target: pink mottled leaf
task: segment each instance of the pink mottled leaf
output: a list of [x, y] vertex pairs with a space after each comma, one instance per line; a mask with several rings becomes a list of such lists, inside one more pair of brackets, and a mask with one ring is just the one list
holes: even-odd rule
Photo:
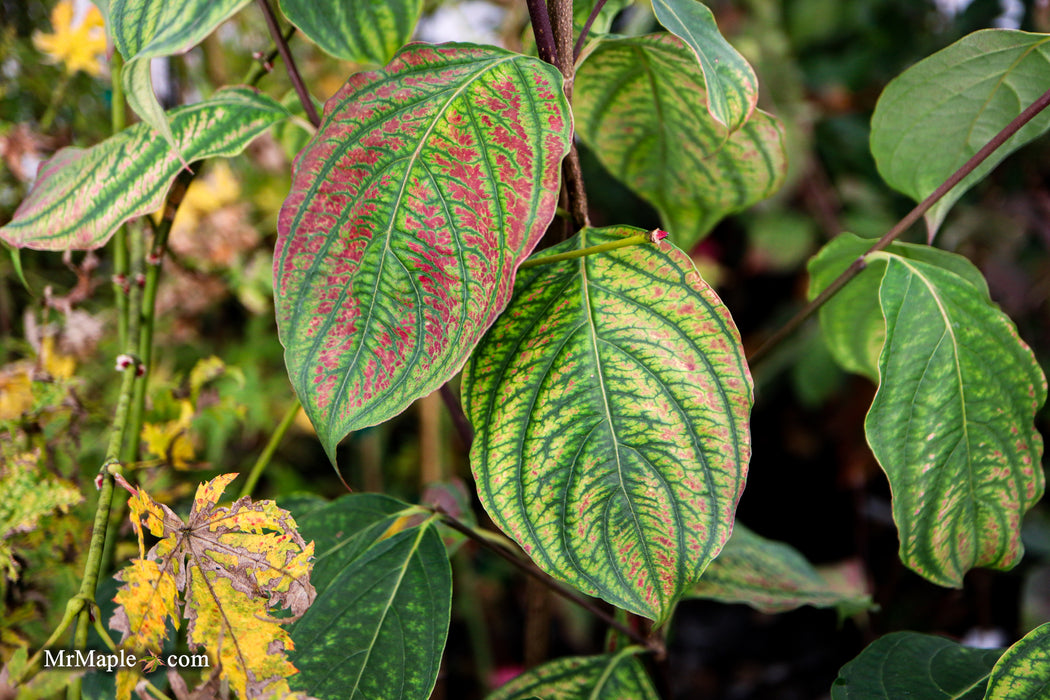
[[[547, 573], [593, 595], [662, 624], [728, 539], [750, 456], [751, 380], [734, 323], [727, 310], [684, 253], [665, 241], [522, 269], [511, 304], [479, 346], [464, 374], [464, 408], [476, 431], [470, 457], [481, 501], [495, 522]], [[543, 255], [573, 251], [642, 233], [627, 226], [585, 230]]]
[[320, 131], [297, 159], [291, 191], [281, 211], [274, 267], [276, 316], [290, 378], [330, 457], [340, 439], [351, 431], [387, 420], [458, 373], [475, 345], [509, 301], [517, 266], [531, 252], [553, 217], [560, 180], [559, 165], [569, 146], [571, 122], [557, 70], [535, 59], [497, 49], [463, 45], [412, 45], [402, 50], [384, 70], [357, 74], [327, 103]]
[[[157, 210], [162, 204], [169, 187], [182, 167], [179, 157], [150, 125], [139, 123], [88, 149], [64, 148], [43, 165], [33, 188], [15, 213], [13, 220], [0, 229], [0, 239], [13, 246], [43, 250], [94, 249], [103, 246], [124, 221]], [[171, 128], [182, 156], [189, 162], [217, 156], [237, 155], [256, 137], [288, 116], [288, 112], [275, 101], [246, 87], [220, 89], [208, 100], [170, 112]]]

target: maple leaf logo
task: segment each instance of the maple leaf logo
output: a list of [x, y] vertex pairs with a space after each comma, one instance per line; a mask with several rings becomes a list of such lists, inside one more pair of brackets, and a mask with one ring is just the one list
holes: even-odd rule
[[151, 673], [159, 666], [163, 666], [165, 665], [158, 655], [158, 652], [152, 651], [147, 655], [140, 659], [143, 667], [143, 673]]
[[[131, 487], [123, 478], [117, 477], [118, 483], [133, 494], [129, 502], [132, 523], [138, 537], [140, 555], [116, 576], [124, 582], [114, 599], [118, 606], [110, 621], [111, 628], [122, 633], [121, 646], [137, 652], [160, 648], [167, 635], [166, 622], [170, 617], [177, 630], [183, 618], [188, 622], [187, 639], [191, 646], [208, 651], [212, 664], [240, 698], [292, 695], [286, 679], [297, 671], [285, 654], [294, 647], [284, 626], [302, 615], [317, 595], [309, 580], [314, 545], [303, 540], [291, 515], [269, 500], [253, 502], [245, 496], [227, 507], [218, 506], [219, 497], [237, 474], [225, 474], [199, 486], [191, 512], [185, 522], [168, 507], [153, 501], [143, 490]], [[129, 700], [139, 671], [124, 668], [117, 673], [118, 700]], [[161, 539], [146, 553], [144, 531]], [[285, 609], [292, 615], [277, 619], [270, 610]]]

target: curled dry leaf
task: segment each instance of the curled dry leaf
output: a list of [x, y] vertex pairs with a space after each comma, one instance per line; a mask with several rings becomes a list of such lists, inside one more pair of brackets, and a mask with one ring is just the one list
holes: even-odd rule
[[[137, 651], [159, 648], [167, 634], [166, 621], [169, 616], [177, 629], [182, 618], [188, 621], [187, 638], [192, 647], [206, 649], [216, 669], [240, 698], [285, 697], [291, 693], [286, 678], [297, 672], [285, 653], [294, 647], [283, 625], [301, 616], [317, 596], [309, 580], [314, 545], [303, 540], [291, 515], [268, 500], [254, 502], [245, 496], [229, 506], [218, 506], [219, 497], [236, 474], [226, 474], [199, 486], [190, 515], [185, 522], [166, 506], [156, 503], [143, 490], [136, 490], [119, 479], [133, 494], [129, 501], [132, 523], [139, 538], [140, 556], [116, 576], [124, 582], [114, 599], [118, 606], [110, 622], [111, 628], [122, 633], [121, 646]], [[117, 677], [118, 698], [128, 700], [136, 679], [133, 670], [120, 670]], [[146, 553], [143, 538], [145, 530], [161, 540]], [[270, 612], [281, 607], [292, 615], [277, 619]]]

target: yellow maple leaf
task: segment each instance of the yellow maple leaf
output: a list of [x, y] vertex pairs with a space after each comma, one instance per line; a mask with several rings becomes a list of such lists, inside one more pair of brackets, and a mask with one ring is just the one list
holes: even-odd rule
[[[124, 583], [114, 600], [118, 605], [109, 625], [122, 634], [121, 646], [139, 653], [160, 647], [165, 637], [165, 620], [170, 616], [178, 626], [180, 606], [187, 621], [187, 640], [193, 647], [206, 649], [213, 665], [240, 698], [281, 697], [290, 694], [286, 678], [297, 671], [285, 654], [294, 647], [284, 625], [302, 615], [317, 595], [309, 580], [314, 545], [303, 540], [291, 515], [268, 500], [254, 502], [245, 496], [227, 507], [217, 505], [220, 497], [236, 474], [225, 474], [199, 486], [188, 519], [184, 522], [168, 507], [153, 501], [144, 490], [135, 490], [119, 478], [121, 485], [133, 492], [129, 505], [142, 556], [117, 575]], [[137, 670], [121, 669], [117, 679], [119, 700], [129, 700]], [[162, 539], [145, 553], [144, 531]], [[292, 615], [278, 620], [270, 611], [281, 607]]]
[[53, 33], [35, 32], [33, 36], [33, 42], [37, 49], [46, 55], [49, 63], [60, 63], [64, 65], [66, 73], [70, 75], [82, 70], [96, 77], [101, 76], [101, 66], [98, 58], [106, 52], [106, 39], [104, 31], [104, 20], [98, 8], [91, 4], [81, 21], [74, 27], [74, 8], [71, 0], [60, 0], [52, 10], [51, 17]]

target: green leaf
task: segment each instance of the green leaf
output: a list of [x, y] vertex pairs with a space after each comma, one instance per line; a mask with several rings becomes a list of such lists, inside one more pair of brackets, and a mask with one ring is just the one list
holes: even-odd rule
[[714, 120], [727, 128], [727, 134], [739, 129], [750, 117], [758, 100], [758, 81], [748, 61], [728, 43], [721, 34], [711, 10], [704, 4], [695, 0], [653, 0], [653, 8], [658, 21], [671, 32], [683, 40], [696, 56], [702, 71], [708, 98], [708, 111]]
[[988, 685], [986, 700], [1034, 700], [1045, 699], [1050, 691], [1050, 622], [1031, 631], [1022, 639], [1007, 650], [994, 666]]
[[587, 657], [566, 657], [545, 663], [518, 676], [487, 696], [486, 700], [524, 700], [535, 697], [549, 700], [658, 700], [659, 696], [636, 654], [642, 650], [638, 647], [628, 647], [618, 653]]
[[708, 598], [727, 603], [744, 603], [762, 612], [775, 613], [794, 609], [806, 605], [817, 607], [835, 607], [848, 614], [870, 608], [870, 598], [859, 591], [845, 592], [834, 587], [795, 549], [786, 544], [761, 537], [736, 522], [731, 537], [723, 550], [689, 591], [689, 597]]
[[384, 495], [356, 494], [344, 497], [306, 515], [299, 521], [301, 535], [314, 541], [317, 555], [311, 578], [319, 596], [290, 631], [296, 649], [288, 656], [301, 673], [289, 679], [293, 688], [321, 699], [378, 698], [427, 699], [435, 684], [448, 629], [451, 604], [451, 573], [446, 553], [432, 521], [399, 530], [400, 520], [408, 506]]
[[555, 213], [560, 180], [560, 164], [570, 145], [571, 121], [558, 70], [537, 60], [497, 49], [462, 45], [414, 45], [403, 49], [384, 71], [356, 74], [326, 105], [323, 123], [315, 138], [297, 159], [291, 192], [281, 211], [274, 267], [276, 316], [290, 378], [330, 457], [347, 432], [388, 420], [417, 398], [432, 392], [460, 370], [474, 346], [509, 301], [516, 268], [534, 248]]
[[831, 690], [832, 700], [899, 700], [904, 697], [919, 700], [982, 700], [990, 671], [1002, 651], [965, 647], [945, 638], [911, 632], [897, 632], [882, 637], [871, 644], [857, 657], [842, 668]]
[[[1011, 30], [992, 29], [975, 32], [909, 68], [889, 84], [878, 101], [872, 119], [871, 148], [881, 175], [891, 186], [918, 201], [923, 200], [1035, 99], [1050, 87], [1050, 36]], [[928, 211], [925, 217], [931, 241], [951, 206], [1008, 155], [1050, 128], [1050, 112], [1045, 111], [1035, 117]]]
[[[821, 327], [827, 345], [836, 361], [847, 370], [878, 381], [878, 360], [885, 338], [885, 324], [879, 303], [878, 291], [885, 269], [885, 260], [871, 259], [863, 270], [819, 310]], [[811, 300], [827, 287], [856, 260], [865, 254], [875, 242], [844, 232], [828, 243], [808, 264], [810, 279], [809, 296]], [[979, 271], [964, 257], [923, 245], [892, 243], [888, 249], [891, 253], [912, 260], [930, 263], [957, 274], [979, 290], [984, 297], [988, 297], [987, 285]]]
[[[182, 167], [176, 154], [147, 124], [137, 124], [88, 149], [64, 148], [42, 166], [33, 188], [15, 213], [13, 220], [0, 229], [0, 238], [14, 246], [45, 250], [92, 249], [103, 246], [124, 221], [156, 211], [163, 204], [168, 188]], [[190, 161], [238, 154], [256, 137], [287, 116], [287, 112], [275, 101], [247, 87], [219, 89], [209, 100], [171, 111], [171, 128], [183, 157]]]
[[[463, 378], [464, 408], [476, 431], [470, 457], [481, 501], [495, 522], [545, 571], [587, 593], [662, 623], [728, 538], [750, 455], [751, 380], [735, 326], [728, 312], [685, 254], [666, 243], [641, 245], [521, 270], [511, 305], [478, 347]], [[543, 251], [544, 256], [614, 241], [640, 232], [627, 226], [585, 230], [564, 243]]]
[[901, 537], [900, 560], [920, 574], [941, 585], [960, 586], [965, 572], [974, 566], [1008, 569], [1021, 557], [1020, 523], [1022, 515], [1043, 495], [1044, 479], [1040, 465], [1043, 443], [1033, 424], [1034, 415], [1046, 398], [1046, 381], [1029, 348], [1021, 341], [1012, 322], [988, 298], [985, 292], [952, 271], [890, 253], [877, 253], [870, 257], [887, 261], [879, 293], [887, 336], [879, 361], [880, 386], [865, 422], [866, 435], [875, 455], [888, 476], [893, 494], [893, 514]]
[[366, 64], [385, 65], [410, 38], [423, 9], [423, 0], [356, 0], [349, 2], [342, 0], [280, 0], [280, 8], [289, 21], [328, 54], [340, 59]]
[[782, 127], [775, 118], [759, 110], [726, 140], [725, 129], [710, 116], [703, 75], [692, 51], [671, 35], [603, 39], [581, 65], [575, 79], [575, 114], [578, 133], [610, 173], [655, 206], [677, 245], [688, 249], [725, 216], [741, 210], [771, 194], [782, 184], [786, 170]]
[[[617, 14], [632, 4], [632, 0], [607, 0], [599, 11], [588, 33], [588, 41], [608, 33]], [[599, 0], [575, 0], [572, 5], [573, 11], [574, 36], [578, 36]]]
[[159, 133], [175, 152], [188, 160], [154, 92], [150, 72], [150, 59], [185, 52], [194, 46], [251, 0], [112, 0], [109, 4], [107, 25], [115, 47], [126, 60], [122, 73], [122, 81], [129, 106], [148, 124]]

